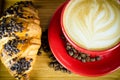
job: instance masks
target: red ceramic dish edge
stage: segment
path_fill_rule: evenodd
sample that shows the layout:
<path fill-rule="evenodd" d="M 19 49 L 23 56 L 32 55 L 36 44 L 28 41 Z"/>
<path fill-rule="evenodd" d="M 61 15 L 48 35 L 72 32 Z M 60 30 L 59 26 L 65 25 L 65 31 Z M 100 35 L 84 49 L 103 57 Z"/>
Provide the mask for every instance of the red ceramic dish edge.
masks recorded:
<path fill-rule="evenodd" d="M 116 49 L 119 48 L 120 50 L 120 43 L 119 43 L 115 46 L 107 50 L 99 51 L 93 51 L 85 49 L 79 46 L 74 42 L 73 42 L 67 34 L 64 28 L 63 19 L 64 12 L 67 6 L 67 4 L 68 6 L 71 0 L 68 1 L 68 2 L 64 7 L 61 14 L 61 22 L 60 20 L 61 24 L 62 31 L 67 40 L 70 42 L 73 47 L 79 51 L 81 51 L 81 52 L 95 56 L 104 55 L 111 53 Z"/>

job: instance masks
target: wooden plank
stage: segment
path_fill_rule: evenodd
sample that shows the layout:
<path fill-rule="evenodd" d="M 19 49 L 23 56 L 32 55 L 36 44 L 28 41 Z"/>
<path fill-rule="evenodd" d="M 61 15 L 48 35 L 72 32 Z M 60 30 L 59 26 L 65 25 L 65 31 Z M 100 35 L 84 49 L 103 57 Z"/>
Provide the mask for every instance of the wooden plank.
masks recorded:
<path fill-rule="evenodd" d="M 43 54 L 42 55 L 37 57 L 37 61 L 34 66 L 33 71 L 31 73 L 30 80 L 120 80 L 120 70 L 118 70 L 110 74 L 104 76 L 98 77 L 87 77 L 78 75 L 73 73 L 71 74 L 63 73 L 59 71 L 55 71 L 51 68 L 48 67 L 48 62 L 49 64 L 50 60 L 47 55 L 48 54 L 43 52 Z M 37 7 L 39 11 L 39 15 L 41 20 L 41 25 L 43 30 L 47 29 L 49 25 L 50 20 L 53 14 L 57 8 L 57 7 L 61 5 L 65 0 L 33 0 L 34 3 Z M 0 80 L 15 80 L 8 72 L 6 68 L 3 66 L 1 62 L 0 63 Z M 5 6 L 6 4 L 5 8 L 9 7 L 10 5 L 15 3 L 17 1 L 21 1 L 19 0 L 5 0 Z"/>

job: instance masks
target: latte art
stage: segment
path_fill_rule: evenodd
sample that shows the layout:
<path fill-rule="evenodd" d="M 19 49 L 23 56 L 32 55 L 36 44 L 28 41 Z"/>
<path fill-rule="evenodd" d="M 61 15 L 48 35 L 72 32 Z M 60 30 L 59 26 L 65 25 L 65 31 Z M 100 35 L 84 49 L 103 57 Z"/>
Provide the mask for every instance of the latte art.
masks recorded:
<path fill-rule="evenodd" d="M 89 50 L 93 50 L 97 51 L 104 50 L 111 48 L 118 44 L 120 41 L 120 4 L 118 4 L 116 0 L 71 0 L 70 2 L 65 9 L 65 11 L 63 17 L 63 23 L 65 31 L 69 38 L 75 43 L 81 47 Z"/>

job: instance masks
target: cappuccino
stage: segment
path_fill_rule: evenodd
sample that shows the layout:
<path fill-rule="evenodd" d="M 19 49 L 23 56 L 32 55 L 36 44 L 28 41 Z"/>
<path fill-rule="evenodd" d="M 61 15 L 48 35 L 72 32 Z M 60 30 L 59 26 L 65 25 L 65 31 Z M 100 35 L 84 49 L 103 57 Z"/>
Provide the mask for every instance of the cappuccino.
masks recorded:
<path fill-rule="evenodd" d="M 83 48 L 88 50 L 97 51 L 106 50 L 111 48 L 117 45 L 120 41 L 120 4 L 116 1 L 118 0 L 71 0 L 67 5 L 65 8 L 63 15 L 63 22 L 64 30 L 67 35 L 70 39 L 70 40 L 79 46 Z"/>

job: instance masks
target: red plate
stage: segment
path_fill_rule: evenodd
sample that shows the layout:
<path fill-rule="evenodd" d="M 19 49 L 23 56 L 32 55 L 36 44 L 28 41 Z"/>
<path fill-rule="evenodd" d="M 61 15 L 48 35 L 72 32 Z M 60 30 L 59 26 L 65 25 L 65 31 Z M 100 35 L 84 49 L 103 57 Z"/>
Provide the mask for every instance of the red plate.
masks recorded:
<path fill-rule="evenodd" d="M 77 60 L 73 58 L 68 55 L 66 50 L 65 47 L 63 39 L 61 37 L 62 33 L 63 35 L 60 24 L 60 20 L 61 12 L 64 6 L 67 2 L 65 3 L 59 7 L 55 13 L 54 14 L 51 20 L 49 27 L 48 34 L 49 44 L 52 51 L 57 60 L 66 68 L 71 71 L 78 74 L 86 76 L 99 76 L 104 75 L 108 73 L 112 72 L 120 67 L 120 61 L 119 63 L 120 57 L 120 49 L 115 51 L 114 52 L 113 54 L 109 54 L 102 56 L 101 55 L 102 60 L 94 62 L 82 63 L 82 62 Z"/>

